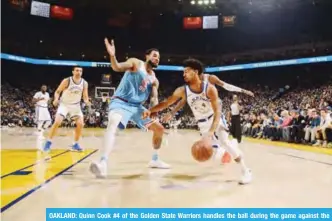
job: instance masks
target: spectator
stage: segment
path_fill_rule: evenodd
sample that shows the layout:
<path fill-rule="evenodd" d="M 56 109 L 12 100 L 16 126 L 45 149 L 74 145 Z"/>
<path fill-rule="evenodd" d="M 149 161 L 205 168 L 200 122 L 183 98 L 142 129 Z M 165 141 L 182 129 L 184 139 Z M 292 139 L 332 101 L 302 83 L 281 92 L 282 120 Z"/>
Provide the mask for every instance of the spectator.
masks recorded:
<path fill-rule="evenodd" d="M 281 115 L 283 118 L 283 122 L 281 126 L 282 130 L 282 139 L 287 142 L 289 141 L 290 137 L 291 125 L 292 121 L 292 117 L 290 116 L 288 111 L 287 110 L 283 110 L 285 111 L 282 111 Z M 291 111 L 294 112 L 294 111 L 295 110 Z"/>
<path fill-rule="evenodd" d="M 317 131 L 316 135 L 317 141 L 314 145 L 314 146 L 318 146 L 322 145 L 323 147 L 327 147 L 327 142 L 326 129 L 329 128 L 329 127 L 331 123 L 331 119 L 329 114 L 328 114 L 326 109 L 322 109 L 321 112 L 321 120 L 320 125 L 317 129 Z"/>
<path fill-rule="evenodd" d="M 305 125 L 305 120 L 304 116 L 300 115 L 299 111 L 292 111 L 292 121 L 291 125 L 290 142 L 302 143 L 301 142 L 303 137 L 304 137 L 303 133 Z"/>
<path fill-rule="evenodd" d="M 317 113 L 316 109 L 313 109 L 309 112 L 311 116 L 312 117 L 308 119 L 307 125 L 305 131 L 305 142 L 308 143 L 314 144 L 315 142 L 317 128 L 319 127 L 320 123 L 321 120 L 319 115 Z"/>

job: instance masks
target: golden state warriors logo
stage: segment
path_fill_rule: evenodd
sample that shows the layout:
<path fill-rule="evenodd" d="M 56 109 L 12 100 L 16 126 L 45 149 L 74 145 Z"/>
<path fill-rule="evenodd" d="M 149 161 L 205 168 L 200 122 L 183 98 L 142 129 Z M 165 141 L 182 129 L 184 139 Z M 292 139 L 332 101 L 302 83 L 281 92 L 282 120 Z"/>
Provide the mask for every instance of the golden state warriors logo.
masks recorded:
<path fill-rule="evenodd" d="M 80 94 L 82 91 L 81 87 L 77 86 L 72 86 L 74 87 L 71 87 L 69 91 L 70 91 L 71 94 Z"/>
<path fill-rule="evenodd" d="M 205 98 L 199 97 L 197 97 L 193 99 L 191 103 L 192 108 L 196 111 L 202 114 L 208 113 L 210 110 L 209 100 Z"/>

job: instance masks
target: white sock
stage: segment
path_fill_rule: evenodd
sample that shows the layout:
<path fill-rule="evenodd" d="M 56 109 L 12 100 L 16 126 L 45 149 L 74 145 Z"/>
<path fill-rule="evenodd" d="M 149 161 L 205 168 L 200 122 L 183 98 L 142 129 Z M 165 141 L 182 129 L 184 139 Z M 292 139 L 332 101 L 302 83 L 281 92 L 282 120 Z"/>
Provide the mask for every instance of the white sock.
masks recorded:
<path fill-rule="evenodd" d="M 152 160 L 157 161 L 158 159 L 158 149 L 154 149 L 153 152 L 152 156 Z"/>

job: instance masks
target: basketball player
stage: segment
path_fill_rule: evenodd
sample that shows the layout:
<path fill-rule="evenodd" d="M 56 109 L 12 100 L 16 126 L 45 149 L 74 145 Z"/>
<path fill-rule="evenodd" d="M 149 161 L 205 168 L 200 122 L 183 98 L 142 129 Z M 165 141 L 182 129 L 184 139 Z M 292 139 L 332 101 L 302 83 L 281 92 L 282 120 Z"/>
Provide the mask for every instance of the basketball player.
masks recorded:
<path fill-rule="evenodd" d="M 35 105 L 35 114 L 37 126 L 38 134 L 38 138 L 43 138 L 43 134 L 46 129 L 50 126 L 51 122 L 51 117 L 48 108 L 48 104 L 50 97 L 48 91 L 47 93 L 47 88 L 46 84 L 41 86 L 41 91 L 35 93 L 35 94 L 32 101 Z"/>
<path fill-rule="evenodd" d="M 88 84 L 82 77 L 83 68 L 78 66 L 72 67 L 72 72 L 73 76 L 63 80 L 57 89 L 54 95 L 53 105 L 56 107 L 59 105 L 55 118 L 55 120 L 50 130 L 48 138 L 44 146 L 43 151 L 49 151 L 52 144 L 52 140 L 55 135 L 58 128 L 61 124 L 64 119 L 69 115 L 70 119 L 75 121 L 76 126 L 74 138 L 74 143 L 72 146 L 72 150 L 77 151 L 83 151 L 78 142 L 81 136 L 82 130 L 84 123 L 83 118 L 83 114 L 80 106 L 82 97 L 86 105 L 89 107 L 91 106 L 88 95 Z M 59 97 L 62 92 L 61 98 Z"/>
<path fill-rule="evenodd" d="M 180 99 L 187 102 L 191 109 L 194 115 L 203 138 L 211 140 L 215 138 L 215 133 L 221 145 L 232 155 L 233 159 L 241 165 L 243 175 L 239 183 L 244 184 L 250 183 L 252 178 L 251 170 L 245 166 L 242 154 L 237 145 L 235 145 L 228 139 L 228 135 L 221 121 L 221 111 L 219 103 L 218 92 L 214 85 L 208 83 L 200 78 L 200 75 L 203 71 L 203 66 L 201 62 L 195 59 L 189 59 L 184 62 L 184 79 L 187 85 L 177 88 L 175 91 L 166 101 L 162 102 L 146 111 L 143 114 L 143 119 L 147 117 L 152 113 L 156 113 L 170 106 Z"/>
<path fill-rule="evenodd" d="M 217 85 L 224 88 L 225 90 L 233 92 L 240 92 L 248 95 L 253 97 L 255 95 L 250 91 L 246 90 L 227 83 L 221 80 L 216 76 L 214 75 L 206 74 L 202 73 L 201 75 L 200 73 L 200 79 L 205 82 L 207 82 L 213 85 Z M 228 163 L 229 161 L 229 157 L 226 151 L 224 154 L 222 149 L 218 143 L 213 143 L 214 150 L 216 150 L 214 156 L 218 161 L 222 155 L 222 162 L 224 163 Z M 167 122 L 168 121 L 182 108 L 183 108 L 186 103 L 186 100 L 182 100 L 178 102 L 178 103 L 170 113 L 165 115 L 162 120 L 163 122 Z M 226 119 L 224 115 L 222 113 L 222 120 L 221 122 L 226 132 L 227 130 L 228 132 L 228 128 Z M 219 100 L 220 106 L 222 106 L 222 102 L 220 98 Z M 233 141 L 237 142 L 235 139 Z"/>
<path fill-rule="evenodd" d="M 145 62 L 135 58 L 129 58 L 127 61 L 119 63 L 116 58 L 114 42 L 112 39 L 111 43 L 105 38 L 105 45 L 110 57 L 111 66 L 114 71 L 121 72 L 125 72 L 123 77 L 113 96 L 109 106 L 108 125 L 105 135 L 102 155 L 99 162 L 95 162 L 90 165 L 90 170 L 96 177 L 101 178 L 105 177 L 107 174 L 107 162 L 114 145 L 115 135 L 117 128 L 122 129 L 126 128 L 128 121 L 134 122 L 139 128 L 153 131 L 153 152 L 152 159 L 148 166 L 151 168 L 160 168 L 167 169 L 171 167 L 159 159 L 158 155 L 158 151 L 161 147 L 164 130 L 163 126 L 158 122 L 149 118 L 144 120 L 141 118 L 143 111 L 147 110 L 142 104 L 151 96 L 150 102 L 152 106 L 156 105 L 158 102 L 158 92 L 159 82 L 155 76 L 153 69 L 159 65 L 160 55 L 158 49 L 151 49 L 146 52 L 146 58 Z"/>

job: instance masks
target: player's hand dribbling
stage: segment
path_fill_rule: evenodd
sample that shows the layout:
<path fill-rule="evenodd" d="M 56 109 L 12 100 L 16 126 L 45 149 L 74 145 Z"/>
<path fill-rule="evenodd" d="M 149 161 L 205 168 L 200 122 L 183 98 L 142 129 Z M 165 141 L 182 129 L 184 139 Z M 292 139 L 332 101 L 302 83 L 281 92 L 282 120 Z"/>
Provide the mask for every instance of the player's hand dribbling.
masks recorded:
<path fill-rule="evenodd" d="M 146 119 L 146 118 L 150 117 L 151 113 L 151 111 L 147 110 L 145 110 L 142 114 L 142 119 Z"/>
<path fill-rule="evenodd" d="M 53 103 L 54 106 L 57 107 L 59 103 L 59 100 L 54 100 Z"/>
<path fill-rule="evenodd" d="M 108 52 L 110 56 L 115 56 L 115 50 L 114 41 L 112 38 L 111 43 L 109 42 L 107 38 L 104 39 L 104 40 L 107 51 Z"/>

